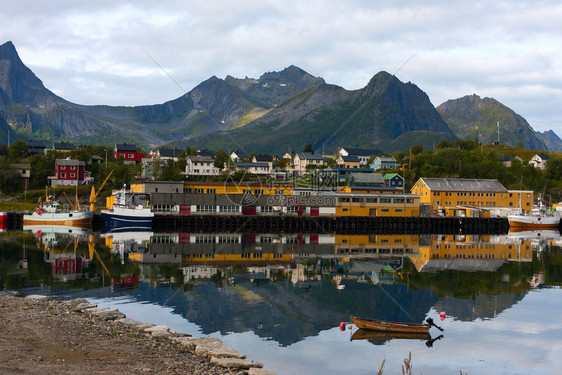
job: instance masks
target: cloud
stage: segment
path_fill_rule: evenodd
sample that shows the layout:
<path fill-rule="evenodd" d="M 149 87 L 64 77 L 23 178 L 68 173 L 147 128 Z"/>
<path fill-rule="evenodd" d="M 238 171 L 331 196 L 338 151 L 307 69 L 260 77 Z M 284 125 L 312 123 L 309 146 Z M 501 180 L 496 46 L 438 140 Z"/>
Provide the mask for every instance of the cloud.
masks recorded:
<path fill-rule="evenodd" d="M 263 72 L 280 70 L 290 65 L 300 66 L 311 74 L 348 89 L 357 89 L 365 86 L 373 75 L 382 70 L 397 74 L 401 80 L 413 82 L 428 94 L 434 105 L 472 93 L 495 98 L 526 118 L 536 130 L 559 127 L 560 108 L 553 104 L 562 102 L 562 61 L 559 47 L 562 43 L 562 5 L 546 2 L 512 1 L 497 2 L 435 1 L 420 2 L 408 1 L 295 1 L 291 2 L 246 0 L 235 2 L 202 2 L 177 0 L 160 3 L 147 1 L 99 2 L 80 2 L 61 0 L 46 3 L 27 0 L 9 0 L 2 6 L 0 40 L 12 40 L 24 62 L 39 76 L 47 87 L 71 101 L 84 104 L 135 105 L 165 102 L 183 94 L 152 59 L 156 60 L 187 92 L 211 76 L 259 77 Z"/>

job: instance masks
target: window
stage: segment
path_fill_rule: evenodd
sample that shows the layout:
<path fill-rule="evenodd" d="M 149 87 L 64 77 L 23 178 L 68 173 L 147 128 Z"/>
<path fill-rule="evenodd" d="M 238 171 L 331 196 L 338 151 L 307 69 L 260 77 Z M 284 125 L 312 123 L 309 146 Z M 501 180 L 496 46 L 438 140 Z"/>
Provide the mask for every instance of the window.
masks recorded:
<path fill-rule="evenodd" d="M 207 194 L 216 194 L 216 189 L 214 188 L 212 189 L 207 189 Z"/>
<path fill-rule="evenodd" d="M 379 202 L 382 203 L 391 203 L 391 199 L 389 198 L 380 198 Z"/>
<path fill-rule="evenodd" d="M 66 173 L 62 173 L 60 174 L 61 178 L 66 178 Z"/>
<path fill-rule="evenodd" d="M 243 192 L 243 194 L 250 194 L 250 195 L 252 194 L 252 190 L 250 189 L 244 189 Z"/>
<path fill-rule="evenodd" d="M 188 194 L 192 193 L 192 189 L 190 188 L 184 188 L 183 190 L 184 194 Z"/>
<path fill-rule="evenodd" d="M 399 213 L 403 212 L 403 209 L 395 209 L 396 214 L 397 213 Z"/>
<path fill-rule="evenodd" d="M 394 198 L 393 201 L 393 203 L 404 203 L 404 199 L 402 198 Z"/>
<path fill-rule="evenodd" d="M 131 159 L 135 158 L 134 157 L 134 154 L 128 154 L 128 158 Z"/>
<path fill-rule="evenodd" d="M 366 203 L 377 203 L 377 198 L 366 198 Z"/>
<path fill-rule="evenodd" d="M 232 206 L 223 205 L 219 206 L 219 212 L 239 212 L 238 206 Z"/>
<path fill-rule="evenodd" d="M 75 178 L 75 176 L 76 178 L 75 173 L 71 173 L 70 176 L 71 178 Z"/>
<path fill-rule="evenodd" d="M 298 213 L 299 211 L 299 206 L 288 206 L 287 209 L 287 213 Z"/>
<path fill-rule="evenodd" d="M 263 189 L 256 189 L 254 192 L 255 195 L 263 195 L 264 191 Z"/>
<path fill-rule="evenodd" d="M 343 208 L 342 211 L 344 212 L 348 212 L 348 208 Z"/>
<path fill-rule="evenodd" d="M 199 212 L 216 212 L 215 206 L 209 205 L 197 205 L 196 207 L 196 211 Z"/>
<path fill-rule="evenodd" d="M 342 197 L 338 198 L 338 199 L 340 203 L 345 203 L 350 202 L 350 198 L 346 197 Z"/>
<path fill-rule="evenodd" d="M 202 188 L 195 188 L 195 194 L 202 194 L 204 193 L 204 189 Z"/>
<path fill-rule="evenodd" d="M 265 213 L 270 212 L 274 212 L 274 210 L 273 206 L 262 206 L 261 208 L 261 212 Z"/>
<path fill-rule="evenodd" d="M 355 197 L 353 199 L 352 197 L 352 202 L 357 203 L 361 203 L 363 202 L 363 198 Z"/>
<path fill-rule="evenodd" d="M 389 209 L 385 208 L 381 209 L 381 212 L 389 212 Z"/>

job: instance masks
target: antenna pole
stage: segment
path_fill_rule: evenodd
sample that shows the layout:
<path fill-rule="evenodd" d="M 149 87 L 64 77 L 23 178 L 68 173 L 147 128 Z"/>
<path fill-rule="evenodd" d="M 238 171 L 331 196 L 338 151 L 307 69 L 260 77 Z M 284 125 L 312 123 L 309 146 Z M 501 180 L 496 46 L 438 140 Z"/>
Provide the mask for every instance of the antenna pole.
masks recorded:
<path fill-rule="evenodd" d="M 498 140 L 498 146 L 500 142 L 500 123 L 498 120 L 497 124 L 498 138 L 497 142 Z"/>

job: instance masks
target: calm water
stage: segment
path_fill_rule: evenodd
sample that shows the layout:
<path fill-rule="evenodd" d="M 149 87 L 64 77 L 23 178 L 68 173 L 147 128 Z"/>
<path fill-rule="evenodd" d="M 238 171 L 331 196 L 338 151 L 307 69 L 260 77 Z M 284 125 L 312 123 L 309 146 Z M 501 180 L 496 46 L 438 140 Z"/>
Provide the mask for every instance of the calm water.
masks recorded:
<path fill-rule="evenodd" d="M 100 305 L 117 307 L 129 317 L 170 327 L 199 337 L 214 336 L 278 374 L 374 374 L 385 360 L 385 374 L 399 373 L 404 360 L 411 352 L 414 374 L 458 374 L 461 370 L 470 374 L 557 374 L 562 366 L 561 352 L 562 346 L 562 252 L 559 232 L 513 233 L 501 236 L 389 235 L 353 236 L 349 235 L 188 233 L 127 232 L 98 234 L 82 233 L 55 233 L 49 228 L 36 228 L 31 232 L 3 233 L 0 243 L 0 288 L 24 290 L 29 293 L 49 293 L 68 298 L 80 296 Z M 445 330 L 430 329 L 432 338 L 443 337 L 430 343 L 419 339 L 378 338 L 350 341 L 356 328 L 340 331 L 339 322 L 348 322 L 351 315 L 400 321 L 421 322 L 430 316 Z M 444 320 L 438 319 L 441 311 L 447 313 Z"/>

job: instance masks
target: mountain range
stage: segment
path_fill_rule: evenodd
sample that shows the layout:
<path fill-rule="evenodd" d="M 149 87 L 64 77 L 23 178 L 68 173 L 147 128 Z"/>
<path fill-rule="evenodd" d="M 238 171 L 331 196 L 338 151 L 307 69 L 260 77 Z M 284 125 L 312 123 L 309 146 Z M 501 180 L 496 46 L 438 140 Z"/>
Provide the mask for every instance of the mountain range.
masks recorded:
<path fill-rule="evenodd" d="M 135 143 L 140 146 L 155 146 L 162 145 L 232 150 L 237 149 L 255 152 L 274 152 L 299 151 L 308 143 L 331 152 L 340 146 L 380 149 L 384 151 L 407 150 L 416 144 L 428 149 L 443 139 L 450 141 L 462 138 L 474 138 L 477 125 L 479 139 L 484 142 L 491 141 L 497 120 L 501 123 L 501 142 L 535 149 L 562 150 L 562 141 L 554 132 L 536 133 L 522 117 L 493 99 L 470 96 L 445 102 L 436 109 L 431 103 L 426 93 L 412 83 L 405 83 L 387 72 L 378 72 L 363 89 L 349 90 L 327 83 L 321 77 L 315 77 L 293 65 L 279 72 L 267 72 L 257 79 L 251 78 L 238 79 L 231 76 L 221 79 L 213 76 L 178 98 L 161 104 L 129 107 L 100 105 L 88 106 L 72 103 L 52 93 L 20 59 L 13 43 L 7 42 L 0 46 L 0 142 L 6 143 L 9 131 L 12 140 L 29 138 L 94 144 Z"/>

